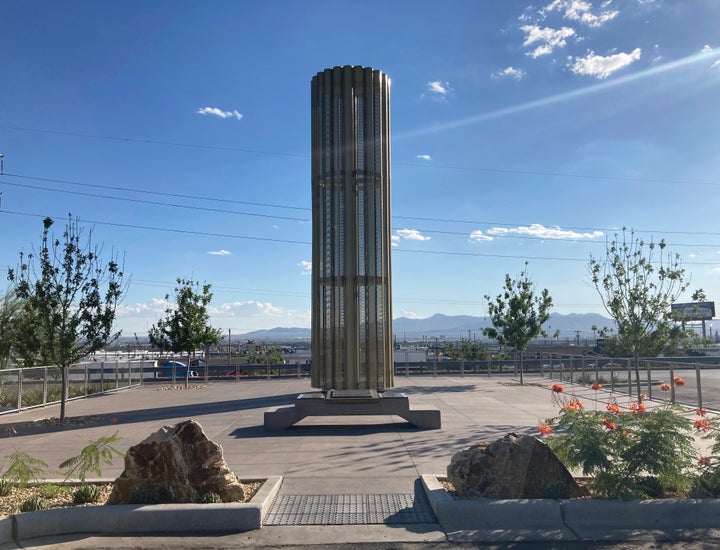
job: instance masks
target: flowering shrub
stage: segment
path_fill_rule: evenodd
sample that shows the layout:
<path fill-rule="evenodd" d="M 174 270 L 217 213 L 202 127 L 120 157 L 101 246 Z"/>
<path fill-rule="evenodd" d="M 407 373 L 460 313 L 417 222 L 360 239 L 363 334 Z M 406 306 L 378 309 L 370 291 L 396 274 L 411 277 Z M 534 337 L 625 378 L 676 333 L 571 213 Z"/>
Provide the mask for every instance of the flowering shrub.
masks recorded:
<path fill-rule="evenodd" d="M 698 456 L 693 446 L 692 428 L 694 422 L 680 415 L 681 409 L 666 405 L 648 411 L 642 402 L 632 403 L 624 410 L 615 402 L 608 404 L 605 411 L 586 410 L 580 401 L 573 397 L 561 406 L 559 415 L 554 421 L 557 435 L 548 438 L 548 444 L 568 468 L 581 468 L 584 476 L 592 476 L 591 487 L 599 496 L 624 499 L 661 497 L 667 492 L 682 493 L 692 487 L 693 469 L 698 467 Z"/>

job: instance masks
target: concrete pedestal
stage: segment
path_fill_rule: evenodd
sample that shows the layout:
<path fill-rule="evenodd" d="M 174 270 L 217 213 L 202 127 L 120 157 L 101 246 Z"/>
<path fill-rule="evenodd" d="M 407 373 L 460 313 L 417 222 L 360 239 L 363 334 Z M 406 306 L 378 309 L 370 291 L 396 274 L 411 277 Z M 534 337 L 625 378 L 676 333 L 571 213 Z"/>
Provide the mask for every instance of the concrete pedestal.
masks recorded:
<path fill-rule="evenodd" d="M 293 406 L 277 407 L 267 410 L 264 415 L 264 427 L 266 431 L 278 431 L 286 429 L 308 416 L 390 415 L 398 415 L 420 429 L 441 429 L 441 416 L 438 408 L 420 409 L 411 409 L 408 397 L 404 393 L 391 391 L 379 392 L 375 390 L 331 390 L 327 392 L 311 392 L 300 394 Z"/>

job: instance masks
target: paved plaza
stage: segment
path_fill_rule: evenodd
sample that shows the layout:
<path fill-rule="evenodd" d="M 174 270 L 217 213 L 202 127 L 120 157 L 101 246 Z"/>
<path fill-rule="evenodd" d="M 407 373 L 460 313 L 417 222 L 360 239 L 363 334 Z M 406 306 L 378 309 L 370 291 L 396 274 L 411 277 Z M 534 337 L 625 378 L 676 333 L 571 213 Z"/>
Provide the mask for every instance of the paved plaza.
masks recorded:
<path fill-rule="evenodd" d="M 3 456 L 17 448 L 50 464 L 50 470 L 77 453 L 90 440 L 116 432 L 120 439 L 116 447 L 123 452 L 163 426 L 190 419 L 200 422 L 207 436 L 221 445 L 230 468 L 242 479 L 284 476 L 279 495 L 365 495 L 420 494 L 419 477 L 426 474 L 444 474 L 453 454 L 476 443 L 495 439 L 511 432 L 536 435 L 538 422 L 558 412 L 551 400 L 550 380 L 527 376 L 524 387 L 510 376 L 473 376 L 460 377 L 398 376 L 395 390 L 407 392 L 414 407 L 437 407 L 443 416 L 441 430 L 420 430 L 394 416 L 308 418 L 286 431 L 270 433 L 263 430 L 263 414 L 269 408 L 292 404 L 299 393 L 311 391 L 308 379 L 234 381 L 193 384 L 189 389 L 172 389 L 166 384 L 155 383 L 110 394 L 71 401 L 67 406 L 67 416 L 85 420 L 59 428 L 30 422 L 59 415 L 58 405 L 0 416 L 0 445 Z M 55 548 L 162 548 L 290 547 L 306 545 L 342 547 L 357 544 L 357 549 L 372 544 L 379 548 L 430 547 L 443 548 L 453 546 L 438 523 L 392 524 L 388 522 L 370 525 L 270 525 L 248 533 L 210 537 L 174 537 L 168 532 L 156 537 L 76 537 L 36 541 L 36 547 L 51 545 Z M 597 393 L 584 386 L 566 386 L 566 392 L 574 391 L 591 408 Z M 116 459 L 111 466 L 103 466 L 103 478 L 116 478 L 123 470 L 122 460 Z M 587 548 L 568 543 L 564 546 L 535 544 L 532 548 Z"/>

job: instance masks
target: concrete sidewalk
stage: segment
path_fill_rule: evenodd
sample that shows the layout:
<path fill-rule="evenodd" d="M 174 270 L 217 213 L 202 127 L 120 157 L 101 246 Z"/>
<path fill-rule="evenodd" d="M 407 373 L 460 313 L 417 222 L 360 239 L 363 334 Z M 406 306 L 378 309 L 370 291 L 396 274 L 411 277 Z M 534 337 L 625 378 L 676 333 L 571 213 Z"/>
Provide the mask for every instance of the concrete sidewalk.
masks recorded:
<path fill-rule="evenodd" d="M 475 443 L 498 438 L 510 432 L 536 435 L 539 421 L 557 414 L 557 407 L 551 403 L 550 380 L 527 377 L 523 388 L 509 376 L 479 376 L 457 377 L 396 377 L 396 390 L 407 392 L 413 406 L 434 406 L 442 411 L 442 430 L 418 430 L 395 416 L 308 418 L 285 432 L 266 433 L 263 429 L 263 414 L 267 408 L 293 403 L 299 393 L 311 390 L 308 380 L 234 381 L 192 385 L 190 389 L 171 389 L 165 384 L 152 384 L 112 394 L 68 402 L 67 417 L 89 417 L 90 421 L 62 427 L 29 428 L 28 421 L 58 416 L 58 405 L 0 416 L 0 454 L 6 455 L 13 449 L 22 450 L 55 468 L 62 461 L 77 454 L 87 441 L 116 432 L 121 441 L 115 446 L 123 452 L 161 427 L 189 419 L 199 422 L 210 439 L 222 445 L 227 463 L 239 477 L 247 479 L 284 476 L 279 495 L 357 495 L 418 493 L 418 479 L 423 475 L 444 474 L 453 454 Z M 138 537 L 57 537 L 52 540 L 21 541 L 25 547 L 82 548 L 210 548 L 322 546 L 356 544 L 360 547 L 399 548 L 410 546 L 444 548 L 451 543 L 438 523 L 402 525 L 275 525 L 244 533 L 209 537 L 173 537 L 171 533 Z M 122 460 L 116 459 L 112 466 L 103 466 L 103 477 L 116 478 L 123 470 Z M 576 393 L 591 408 L 596 392 L 577 385 Z M 706 548 L 715 537 L 705 529 L 702 534 Z M 647 532 L 645 539 L 654 541 L 668 534 Z M 680 532 L 675 537 L 696 538 L 698 533 Z M 532 548 L 557 547 L 588 548 L 587 540 L 583 546 L 536 546 Z M 566 383 L 566 393 L 573 389 Z"/>

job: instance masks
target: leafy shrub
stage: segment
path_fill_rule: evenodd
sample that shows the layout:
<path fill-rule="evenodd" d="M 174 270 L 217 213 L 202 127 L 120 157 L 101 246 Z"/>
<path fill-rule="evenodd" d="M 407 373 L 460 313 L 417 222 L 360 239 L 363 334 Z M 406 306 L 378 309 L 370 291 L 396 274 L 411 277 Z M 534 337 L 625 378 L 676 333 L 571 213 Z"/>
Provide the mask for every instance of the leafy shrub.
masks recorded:
<path fill-rule="evenodd" d="M 587 411 L 580 407 L 562 409 L 557 420 L 558 435 L 549 439 L 548 444 L 563 462 L 571 468 L 582 468 L 583 475 L 592 476 L 591 487 L 597 494 L 611 498 L 628 499 L 661 497 L 667 490 L 687 491 L 692 483 L 691 473 L 697 454 L 692 444 L 692 421 L 680 415 L 680 409 L 664 405 L 646 413 L 643 403 L 634 403 L 624 412 L 616 405 L 609 405 L 607 411 Z"/>
<path fill-rule="evenodd" d="M 45 483 L 40 489 L 41 497 L 50 499 L 68 491 L 68 488 L 52 483 Z"/>
<path fill-rule="evenodd" d="M 550 482 L 544 485 L 542 492 L 543 494 L 542 498 L 559 500 L 562 499 L 570 499 L 570 490 L 568 485 L 564 483 L 560 482 Z"/>
<path fill-rule="evenodd" d="M 159 496 L 157 492 L 154 488 L 148 487 L 136 487 L 133 491 L 131 495 L 130 502 L 132 504 L 157 504 L 159 501 Z"/>
<path fill-rule="evenodd" d="M 33 497 L 21 503 L 20 508 L 21 512 L 27 512 L 38 511 L 46 509 L 47 505 L 44 499 L 40 497 Z"/>
<path fill-rule="evenodd" d="M 39 482 L 44 470 L 49 465 L 41 460 L 37 459 L 22 451 L 16 451 L 5 457 L 9 462 L 8 466 L 2 476 L 2 478 L 20 487 L 24 487 L 31 481 Z"/>
<path fill-rule="evenodd" d="M 100 499 L 100 490 L 97 485 L 83 484 L 73 492 L 73 502 L 76 504 L 84 504 L 96 502 Z"/>
<path fill-rule="evenodd" d="M 79 480 L 84 483 L 88 472 L 92 472 L 101 477 L 101 461 L 107 464 L 111 464 L 114 456 L 123 457 L 122 453 L 111 445 L 119 440 L 116 431 L 113 435 L 101 437 L 95 440 L 89 441 L 87 445 L 82 449 L 80 454 L 66 460 L 59 465 L 60 468 L 65 470 L 65 482 L 72 476 L 76 474 Z"/>
<path fill-rule="evenodd" d="M 9 481 L 5 479 L 0 479 L 0 497 L 9 495 L 13 487 L 13 484 Z"/>
<path fill-rule="evenodd" d="M 221 496 L 213 492 L 209 492 L 204 494 L 201 498 L 200 502 L 204 504 L 219 503 L 223 502 Z"/>

